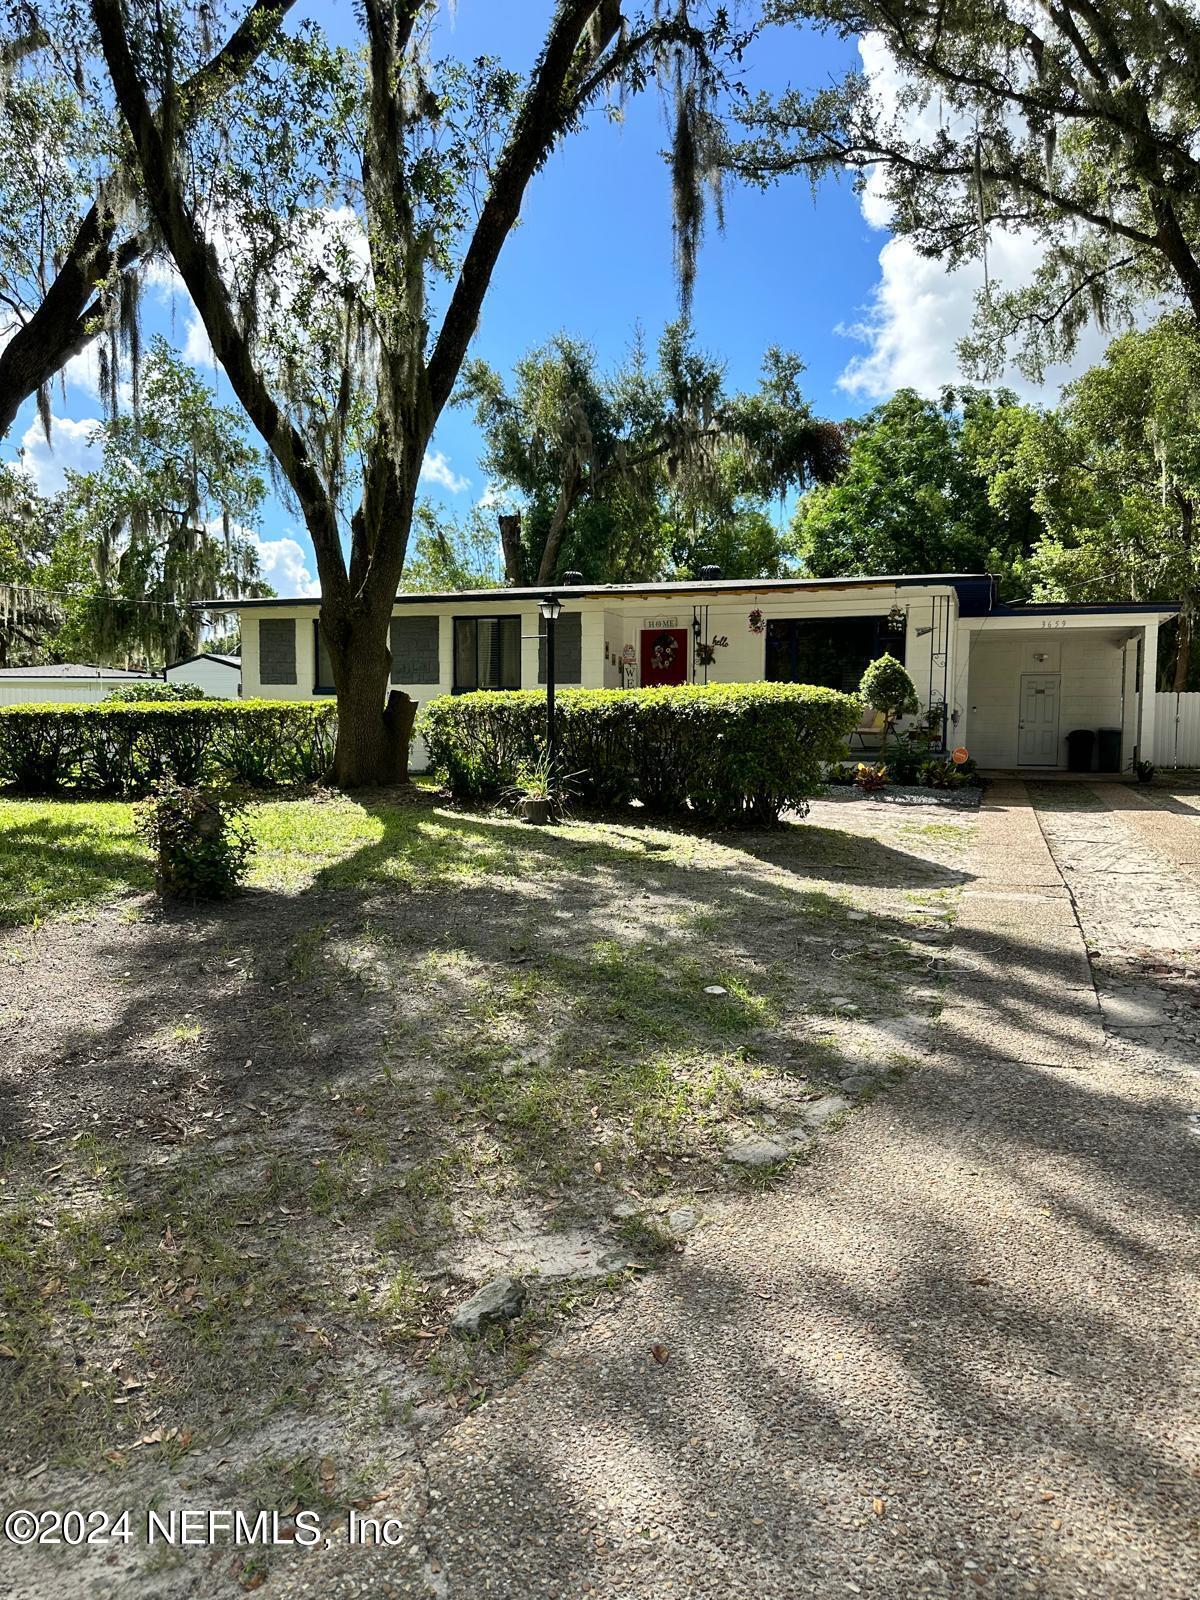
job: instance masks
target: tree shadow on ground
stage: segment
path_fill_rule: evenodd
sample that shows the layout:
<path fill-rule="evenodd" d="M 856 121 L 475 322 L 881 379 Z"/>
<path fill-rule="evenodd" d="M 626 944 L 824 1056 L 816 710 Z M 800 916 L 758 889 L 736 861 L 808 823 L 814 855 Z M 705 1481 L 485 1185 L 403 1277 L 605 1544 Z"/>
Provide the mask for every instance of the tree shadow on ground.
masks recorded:
<path fill-rule="evenodd" d="M 356 1308 L 350 1293 L 416 1248 L 436 1209 L 509 1182 L 508 1171 L 589 1164 L 588 1108 L 606 1066 L 651 1068 L 667 1040 L 712 1055 L 753 1046 L 774 965 L 808 961 L 796 938 L 829 926 L 836 942 L 853 931 L 829 877 L 842 850 L 780 835 L 722 836 L 719 864 L 663 860 L 660 824 L 622 823 L 618 845 L 498 819 L 454 818 L 459 844 L 383 815 L 384 837 L 320 873 L 309 894 L 256 893 L 224 909 L 59 931 L 56 959 L 76 943 L 66 1003 L 87 1015 L 88 993 L 104 987 L 111 1003 L 78 1040 L 78 1019 L 64 1010 L 11 1088 L 4 1137 L 30 1138 L 53 1106 L 60 1138 L 88 1132 L 96 1222 L 62 1232 L 58 1256 L 38 1246 L 42 1198 L 20 1225 L 28 1261 L 9 1285 L 31 1304 L 47 1361 L 27 1375 L 49 1395 L 45 1451 L 128 1440 L 134 1419 L 71 1389 L 78 1363 L 110 1351 L 103 1338 L 54 1325 L 39 1291 L 75 1257 L 69 1289 L 83 1293 L 115 1251 L 117 1289 L 144 1294 L 144 1322 L 127 1347 L 139 1364 L 174 1375 L 159 1425 L 194 1422 L 197 1389 L 232 1411 L 258 1383 L 318 1441 L 345 1425 L 343 1404 L 325 1413 L 307 1386 L 333 1383 L 342 1353 L 377 1345 L 384 1323 Z M 752 1202 L 743 1223 L 801 1204 L 821 1217 L 815 1245 L 775 1263 L 750 1248 L 732 1268 L 690 1258 L 645 1292 L 672 1357 L 661 1371 L 641 1350 L 617 1352 L 600 1367 L 556 1370 L 578 1439 L 605 1426 L 611 1487 L 639 1479 L 634 1522 L 658 1505 L 687 1505 L 695 1547 L 674 1546 L 677 1573 L 702 1579 L 715 1562 L 761 1594 L 791 1595 L 846 1563 L 832 1523 L 885 1465 L 893 1481 L 921 1486 L 904 1532 L 881 1544 L 867 1503 L 855 1539 L 899 1592 L 925 1555 L 960 1564 L 959 1536 L 988 1563 L 1008 1559 L 1001 1521 L 966 1511 L 961 1482 L 892 1412 L 859 1405 L 827 1357 L 851 1330 L 875 1325 L 869 1352 L 923 1396 L 936 1436 L 968 1440 L 960 1468 L 1014 1482 L 1044 1436 L 1081 1468 L 1144 1500 L 1161 1456 L 1126 1420 L 1033 1419 L 1007 1404 L 1001 1379 L 1005 1352 L 1079 1387 L 1115 1369 L 1153 1373 L 1168 1395 L 1180 1376 L 1171 1343 L 1130 1337 L 1101 1309 L 1069 1307 L 1079 1334 L 1064 1352 L 1061 1303 L 1014 1297 L 997 1263 L 1036 1279 L 1038 1261 L 1002 1219 L 1018 1200 L 1048 1207 L 1126 1296 L 1156 1294 L 1163 1266 L 1143 1237 L 1138 1217 L 1192 1214 L 1195 1157 L 1166 1095 L 1101 1092 L 1084 1074 L 969 1058 L 943 1033 L 941 1059 L 879 1102 L 878 1111 L 912 1147 L 905 1182 L 893 1193 L 869 1165 L 835 1198 L 829 1163 L 854 1157 L 853 1133 L 836 1138 L 780 1196 Z M 550 1594 L 610 1568 L 580 1531 L 545 1553 L 536 1578 L 521 1567 L 522 1531 L 482 1513 L 492 1496 L 605 1530 L 654 1591 L 645 1541 L 598 1509 L 582 1474 L 516 1425 L 491 1464 L 477 1464 L 468 1489 L 481 1509 L 462 1529 L 488 1556 L 496 1594 Z M 668 948 L 645 989 L 629 985 L 612 934 L 632 893 L 686 915 L 724 914 L 740 986 L 708 1012 L 682 1002 L 698 975 Z M 1046 955 L 1035 939 L 989 933 L 977 951 L 1012 971 L 1012 1013 L 1041 983 Z M 868 840 L 880 881 L 900 890 L 952 887 L 967 874 Z M 530 1078 L 547 1136 L 533 1145 L 500 1060 L 549 1039 L 552 1049 Z M 977 1175 L 979 1226 L 941 1213 L 935 1174 L 941 1163 L 967 1164 Z M 458 1076 L 440 1053 L 420 997 L 426 983 L 435 1001 L 457 993 Z M 45 1145 L 9 1193 L 56 1191 Z M 655 1126 L 674 1183 L 697 1151 L 673 1145 L 669 1120 Z M 911 936 L 911 920 L 873 910 L 871 939 Z M 488 1143 L 486 1163 L 445 1170 L 459 1139 Z M 600 982 L 624 1016 L 574 1009 Z M 781 1003 L 811 1000 L 812 972 L 797 970 Z M 414 1374 L 405 1352 L 382 1363 L 402 1388 Z M 811 1346 L 821 1361 L 783 1359 L 780 1340 Z M 171 1021 L 199 1030 L 193 1044 L 163 1042 Z M 495 879 L 513 857 L 527 864 L 521 885 Z M 697 1427 L 716 1468 L 698 1470 Z M 359 965 L 354 942 L 367 931 L 372 955 Z M 1165 1548 L 1179 1529 L 1174 1513 L 1160 1525 Z M 234 1342 L 219 1318 L 239 1307 Z M 437 854 L 435 888 L 416 891 Z"/>

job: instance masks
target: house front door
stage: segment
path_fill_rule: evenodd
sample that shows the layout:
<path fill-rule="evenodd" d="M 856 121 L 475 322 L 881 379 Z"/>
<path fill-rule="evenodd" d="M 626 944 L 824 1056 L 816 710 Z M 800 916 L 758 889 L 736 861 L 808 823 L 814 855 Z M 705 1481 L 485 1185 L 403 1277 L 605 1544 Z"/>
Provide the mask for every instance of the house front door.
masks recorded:
<path fill-rule="evenodd" d="M 1023 674 L 1021 680 L 1021 704 L 1018 743 L 1018 766 L 1053 766 L 1059 765 L 1059 696 L 1060 678 L 1058 674 Z"/>
<path fill-rule="evenodd" d="M 687 680 L 688 662 L 688 630 L 684 628 L 665 628 L 661 629 L 642 629 L 641 634 L 641 683 L 643 687 L 683 684 Z"/>

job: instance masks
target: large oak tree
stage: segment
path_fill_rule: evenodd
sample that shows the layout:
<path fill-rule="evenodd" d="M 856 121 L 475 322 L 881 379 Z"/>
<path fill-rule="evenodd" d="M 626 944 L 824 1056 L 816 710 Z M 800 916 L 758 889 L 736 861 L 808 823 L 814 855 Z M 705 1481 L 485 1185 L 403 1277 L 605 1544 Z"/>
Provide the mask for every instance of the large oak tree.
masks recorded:
<path fill-rule="evenodd" d="M 429 40 L 436 7 L 421 0 L 365 0 L 355 9 L 364 34 L 361 57 L 330 49 L 313 30 L 281 38 L 224 104 L 226 175 L 198 194 L 192 182 L 190 125 L 180 115 L 175 41 L 149 0 L 92 0 L 91 12 L 134 150 L 148 206 L 231 384 L 304 516 L 315 551 L 322 589 L 321 620 L 340 708 L 334 780 L 348 786 L 390 780 L 403 766 L 399 719 L 384 710 L 389 678 L 388 623 L 405 556 L 423 454 L 464 362 L 501 250 L 518 220 L 527 186 L 552 151 L 603 97 L 665 81 L 673 97 L 677 249 L 686 280 L 704 212 L 700 200 L 723 62 L 738 50 L 722 6 L 705 7 L 699 24 L 683 5 L 652 4 L 626 17 L 618 0 L 561 0 L 548 8 L 545 40 L 528 73 L 516 74 L 495 60 L 436 60 Z"/>

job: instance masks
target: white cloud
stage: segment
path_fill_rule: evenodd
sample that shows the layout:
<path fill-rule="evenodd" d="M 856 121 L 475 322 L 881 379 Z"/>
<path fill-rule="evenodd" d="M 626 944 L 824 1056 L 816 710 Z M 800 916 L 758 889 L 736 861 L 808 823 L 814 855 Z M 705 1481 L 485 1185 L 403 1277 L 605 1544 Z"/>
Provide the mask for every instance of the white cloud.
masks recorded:
<path fill-rule="evenodd" d="M 494 511 L 507 513 L 519 510 L 522 504 L 522 498 L 509 489 L 502 486 L 493 480 L 488 480 L 475 506 L 481 511 Z"/>
<path fill-rule="evenodd" d="M 214 351 L 203 323 L 198 314 L 194 310 L 188 315 L 183 353 L 184 358 L 193 365 L 211 375 L 217 364 Z"/>
<path fill-rule="evenodd" d="M 461 493 L 469 487 L 469 480 L 453 471 L 445 454 L 440 451 L 430 451 L 425 454 L 420 473 L 420 482 L 435 484 L 446 489 L 453 494 Z"/>
<path fill-rule="evenodd" d="M 951 272 L 940 261 L 923 258 L 905 238 L 890 238 L 879 253 L 880 277 L 865 316 L 858 323 L 835 330 L 862 341 L 867 351 L 852 358 L 838 380 L 840 388 L 862 398 L 880 401 L 900 387 L 909 387 L 933 396 L 944 386 L 964 381 L 956 346 L 971 330 L 976 293 L 984 286 L 983 262 L 970 262 Z M 988 238 L 988 275 L 993 283 L 1012 291 L 1031 282 L 1042 257 L 1042 246 L 1028 231 L 996 232 Z M 1027 399 L 1053 399 L 1063 383 L 1098 360 L 1109 337 L 1091 326 L 1085 332 L 1071 362 L 1048 370 L 1043 383 L 1035 386 L 1010 367 L 1003 381 Z M 864 70 L 887 110 L 895 110 L 903 77 L 879 35 L 868 35 L 859 41 Z M 870 173 L 860 201 L 863 217 L 875 229 L 888 229 L 891 219 L 882 171 L 878 167 Z M 935 97 L 926 108 L 905 112 L 905 129 L 913 137 L 930 138 L 938 128 L 942 110 Z"/>
<path fill-rule="evenodd" d="M 40 420 L 34 419 L 22 436 L 19 453 L 23 465 L 42 494 L 50 495 L 66 486 L 65 470 L 85 472 L 95 469 L 99 464 L 103 444 L 93 441 L 92 434 L 102 426 L 97 418 L 75 420 L 53 417 L 50 440 L 47 444 Z"/>
<path fill-rule="evenodd" d="M 320 584 L 308 568 L 306 553 L 296 540 L 288 536 L 273 540 L 265 540 L 251 533 L 245 534 L 256 547 L 263 578 L 283 597 L 314 597 L 320 595 Z"/>

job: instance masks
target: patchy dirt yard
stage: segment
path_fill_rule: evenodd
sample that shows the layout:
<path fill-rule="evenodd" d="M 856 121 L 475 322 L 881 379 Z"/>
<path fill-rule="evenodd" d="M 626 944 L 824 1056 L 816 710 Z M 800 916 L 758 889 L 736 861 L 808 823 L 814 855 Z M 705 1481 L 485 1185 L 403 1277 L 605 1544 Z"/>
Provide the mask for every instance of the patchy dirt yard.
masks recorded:
<path fill-rule="evenodd" d="M 371 1503 L 421 1443 L 520 1374 L 564 1321 L 594 1316 L 719 1212 L 723 1197 L 804 1160 L 812 1139 L 913 1066 L 939 1003 L 938 976 L 975 820 L 962 810 L 829 799 L 778 832 L 705 837 L 631 818 L 535 830 L 504 817 L 455 812 L 421 791 L 361 806 L 340 798 L 265 805 L 255 823 L 260 845 L 253 889 L 227 907 L 163 914 L 145 890 L 146 863 L 123 808 L 0 802 L 0 829 L 34 878 L 10 898 L 0 948 L 0 1466 L 8 1502 L 39 1507 L 239 1506 L 295 1513 Z M 139 1540 L 104 1567 L 70 1553 L 26 1571 L 57 1594 L 132 1591 L 170 1596 L 258 1587 L 269 1572 L 262 1552 L 147 1551 Z M 448 1329 L 455 1308 L 499 1273 L 519 1274 L 530 1292 L 517 1321 L 472 1341 Z M 35 921 L 42 872 L 59 916 Z"/>

